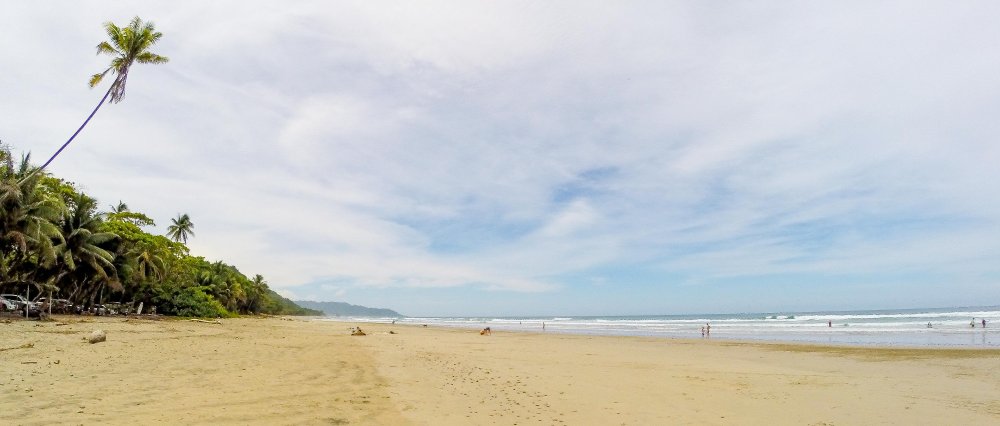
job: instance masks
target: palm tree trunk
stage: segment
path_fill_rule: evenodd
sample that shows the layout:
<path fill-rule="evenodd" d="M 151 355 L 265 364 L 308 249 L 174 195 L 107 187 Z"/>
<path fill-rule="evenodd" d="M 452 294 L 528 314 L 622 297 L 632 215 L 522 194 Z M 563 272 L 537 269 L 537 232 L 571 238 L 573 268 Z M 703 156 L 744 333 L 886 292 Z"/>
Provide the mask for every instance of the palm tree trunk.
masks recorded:
<path fill-rule="evenodd" d="M 76 131 L 44 164 L 26 177 L 21 182 L 25 181 L 32 176 L 42 171 L 70 144 L 89 122 L 96 113 L 105 102 L 110 94 L 114 84 L 111 89 L 110 87 L 100 102 L 79 128 Z"/>

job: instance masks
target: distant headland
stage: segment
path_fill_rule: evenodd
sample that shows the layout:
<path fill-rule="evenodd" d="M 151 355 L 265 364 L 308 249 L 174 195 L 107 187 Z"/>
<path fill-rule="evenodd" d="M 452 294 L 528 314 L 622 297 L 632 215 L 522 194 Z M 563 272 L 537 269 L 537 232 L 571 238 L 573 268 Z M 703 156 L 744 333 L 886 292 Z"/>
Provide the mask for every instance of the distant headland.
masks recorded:
<path fill-rule="evenodd" d="M 404 315 L 390 309 L 380 308 L 372 308 L 340 302 L 294 301 L 299 306 L 324 312 L 327 316 L 351 316 L 374 317 L 403 317 Z"/>

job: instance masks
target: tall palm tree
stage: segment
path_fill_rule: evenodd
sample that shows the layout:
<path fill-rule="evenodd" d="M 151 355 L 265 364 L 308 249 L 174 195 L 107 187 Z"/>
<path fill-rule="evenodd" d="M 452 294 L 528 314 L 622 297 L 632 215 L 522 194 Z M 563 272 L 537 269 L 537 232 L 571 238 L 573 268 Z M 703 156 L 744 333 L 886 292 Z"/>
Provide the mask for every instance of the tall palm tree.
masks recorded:
<path fill-rule="evenodd" d="M 263 276 L 257 273 L 251 280 L 246 292 L 247 293 L 246 310 L 251 313 L 260 313 L 263 298 L 269 288 Z"/>
<path fill-rule="evenodd" d="M 89 295 L 90 303 L 105 284 L 110 284 L 116 292 L 121 290 L 121 285 L 116 276 L 116 269 L 113 264 L 115 254 L 101 246 L 119 236 L 113 233 L 101 231 L 101 216 L 96 213 L 97 205 L 95 200 L 83 194 L 78 194 L 61 222 L 62 242 L 56 248 L 60 261 L 61 270 L 59 278 L 65 284 L 62 288 L 71 288 L 71 299 L 80 300 L 76 297 L 81 294 Z"/>
<path fill-rule="evenodd" d="M 162 37 L 162 33 L 155 31 L 155 25 L 151 22 L 144 23 L 137 15 L 126 27 L 120 27 L 111 22 L 106 22 L 104 26 L 111 43 L 104 41 L 97 45 L 97 54 L 107 54 L 113 56 L 109 67 L 101 73 L 94 74 L 89 81 L 90 88 L 97 86 L 109 72 L 113 72 L 116 76 L 115 80 L 97 106 L 78 129 L 36 172 L 44 169 L 68 146 L 89 122 L 110 95 L 112 104 L 120 102 L 124 95 L 127 77 L 131 67 L 136 62 L 143 64 L 160 64 L 168 62 L 169 58 L 147 51 Z"/>
<path fill-rule="evenodd" d="M 191 221 L 189 216 L 185 213 L 172 220 L 173 224 L 169 226 L 167 236 L 177 242 L 182 242 L 186 244 L 189 236 L 192 237 L 195 235 L 193 230 L 194 225 Z"/>

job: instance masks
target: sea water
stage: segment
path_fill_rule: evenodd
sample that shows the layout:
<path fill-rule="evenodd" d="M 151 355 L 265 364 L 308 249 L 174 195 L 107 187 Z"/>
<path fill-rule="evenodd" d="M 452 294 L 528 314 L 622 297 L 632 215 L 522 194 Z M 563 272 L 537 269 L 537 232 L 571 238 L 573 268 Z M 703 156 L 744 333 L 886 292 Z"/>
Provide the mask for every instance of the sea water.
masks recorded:
<path fill-rule="evenodd" d="M 331 319 L 337 321 L 374 322 L 391 322 L 474 329 L 490 327 L 493 332 L 520 331 L 600 335 L 640 336 L 823 343 L 853 345 L 959 347 L 1000 347 L 1000 306 L 976 307 L 881 310 L 814 312 L 794 312 L 629 316 L 554 316 L 508 317 L 416 317 L 392 318 L 343 318 Z M 701 329 L 707 325 L 711 326 L 709 335 L 702 338 Z M 982 327 L 981 319 L 987 319 L 987 328 Z M 975 327 L 970 326 L 974 317 Z"/>

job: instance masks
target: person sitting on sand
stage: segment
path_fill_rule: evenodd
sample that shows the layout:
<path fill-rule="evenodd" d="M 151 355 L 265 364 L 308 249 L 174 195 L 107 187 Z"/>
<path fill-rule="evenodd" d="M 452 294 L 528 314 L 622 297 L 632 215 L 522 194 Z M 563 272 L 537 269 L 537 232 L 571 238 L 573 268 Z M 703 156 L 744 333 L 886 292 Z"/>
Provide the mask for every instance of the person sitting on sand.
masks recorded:
<path fill-rule="evenodd" d="M 491 335 L 491 328 L 489 327 L 485 327 L 480 333 L 480 335 Z"/>

